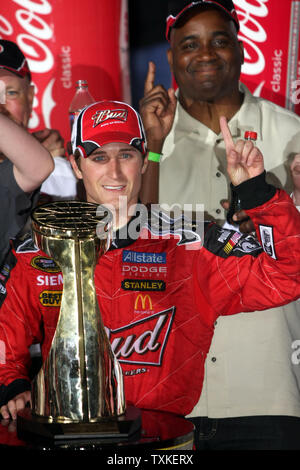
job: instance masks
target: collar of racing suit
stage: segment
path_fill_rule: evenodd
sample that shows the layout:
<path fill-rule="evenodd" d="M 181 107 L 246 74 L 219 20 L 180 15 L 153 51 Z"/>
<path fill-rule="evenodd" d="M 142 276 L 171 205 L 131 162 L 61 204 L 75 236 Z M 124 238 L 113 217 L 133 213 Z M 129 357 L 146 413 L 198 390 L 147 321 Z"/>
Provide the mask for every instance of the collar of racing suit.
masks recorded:
<path fill-rule="evenodd" d="M 127 224 L 119 229 L 113 233 L 113 238 L 112 243 L 109 250 L 112 250 L 126 247 L 130 245 L 137 240 L 140 234 L 142 226 L 148 218 L 148 207 L 146 212 L 139 208 L 146 207 L 138 204 L 134 215 L 130 219 Z M 131 227 L 135 227 L 131 231 Z"/>

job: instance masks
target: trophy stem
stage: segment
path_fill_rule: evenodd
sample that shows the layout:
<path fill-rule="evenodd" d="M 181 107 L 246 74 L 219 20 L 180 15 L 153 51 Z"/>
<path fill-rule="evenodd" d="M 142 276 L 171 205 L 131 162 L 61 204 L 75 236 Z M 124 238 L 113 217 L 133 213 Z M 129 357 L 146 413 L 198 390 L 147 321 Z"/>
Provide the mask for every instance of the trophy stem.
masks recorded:
<path fill-rule="evenodd" d="M 86 365 L 85 358 L 86 354 L 85 347 L 84 320 L 83 296 L 82 283 L 82 279 L 81 252 L 81 248 L 80 241 L 76 241 L 74 246 L 75 252 L 75 270 L 76 274 L 75 278 L 76 284 L 76 289 L 78 297 L 78 313 L 79 325 L 78 323 L 79 331 L 79 355 L 80 359 L 79 364 L 80 364 L 81 390 L 82 394 L 83 420 L 85 422 L 90 420 L 89 411 L 89 398 L 87 386 L 87 382 Z M 92 275 L 94 275 L 94 262 L 93 264 Z"/>
<path fill-rule="evenodd" d="M 47 243 L 44 249 L 50 256 L 54 251 L 62 270 L 64 285 L 59 318 L 48 356 L 33 384 L 33 414 L 44 417 L 54 422 L 94 422 L 105 417 L 121 415 L 125 410 L 122 370 L 113 353 L 103 325 L 99 309 L 94 283 L 94 271 L 97 260 L 97 253 L 95 249 L 95 243 L 93 239 L 52 239 L 47 236 Z"/>

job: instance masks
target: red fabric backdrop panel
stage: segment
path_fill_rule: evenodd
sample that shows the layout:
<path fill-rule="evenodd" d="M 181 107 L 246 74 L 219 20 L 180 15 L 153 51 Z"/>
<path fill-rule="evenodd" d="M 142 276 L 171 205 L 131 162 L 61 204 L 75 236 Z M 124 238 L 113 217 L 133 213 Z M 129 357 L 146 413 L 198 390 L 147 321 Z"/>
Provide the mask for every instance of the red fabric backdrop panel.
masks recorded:
<path fill-rule="evenodd" d="M 242 71 L 241 79 L 255 95 L 260 96 L 289 109 L 300 115 L 300 48 L 299 44 L 300 24 L 300 0 L 233 0 L 240 20 L 240 31 L 239 38 L 244 42 L 245 56 L 245 61 Z"/>
<path fill-rule="evenodd" d="M 69 132 L 68 108 L 75 91 L 76 81 L 80 79 L 87 80 L 90 92 L 96 100 L 103 99 L 130 100 L 129 91 L 129 69 L 127 61 L 128 51 L 128 29 L 127 0 L 4 0 L 0 6 L 0 37 L 16 42 L 27 58 L 36 90 L 33 113 L 30 122 L 30 129 L 36 130 L 46 127 L 59 129 L 65 139 L 69 139 Z"/>

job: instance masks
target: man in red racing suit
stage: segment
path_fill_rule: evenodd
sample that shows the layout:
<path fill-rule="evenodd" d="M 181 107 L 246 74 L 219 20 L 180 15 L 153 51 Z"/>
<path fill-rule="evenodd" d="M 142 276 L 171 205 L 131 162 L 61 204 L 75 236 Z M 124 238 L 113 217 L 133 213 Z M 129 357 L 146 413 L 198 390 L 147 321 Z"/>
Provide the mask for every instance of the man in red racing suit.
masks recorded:
<path fill-rule="evenodd" d="M 162 410 L 186 416 L 198 401 L 201 391 L 205 358 L 209 349 L 214 329 L 214 324 L 219 315 L 226 315 L 255 310 L 260 310 L 287 303 L 300 297 L 300 216 L 287 194 L 267 184 L 260 162 L 254 176 L 235 186 L 243 207 L 254 223 L 258 237 L 268 236 L 267 253 L 263 251 L 264 239 L 258 244 L 254 238 L 210 224 L 206 225 L 203 241 L 197 232 L 190 233 L 170 222 L 169 231 L 159 232 L 161 214 L 152 214 L 139 228 L 134 217 L 116 231 L 113 243 L 108 252 L 100 258 L 95 273 L 95 284 L 101 313 L 111 345 L 123 368 L 126 401 L 144 409 Z M 0 312 L 0 404 L 3 417 L 8 413 L 7 406 L 13 416 L 18 405 L 14 399 L 30 389 L 29 371 L 31 362 L 29 348 L 34 343 L 41 343 L 43 358 L 47 356 L 58 318 L 63 282 L 58 266 L 34 246 L 33 241 L 29 238 L 15 244 L 14 252 L 17 262 L 2 290 L 5 297 Z M 99 146 L 86 157 L 81 155 L 80 173 L 83 177 L 90 199 L 91 194 L 86 167 L 93 155 L 97 155 L 96 165 L 118 165 L 112 157 L 108 157 L 110 150 L 104 156 L 101 144 L 106 148 L 100 137 L 93 135 L 93 140 L 99 140 Z M 100 187 L 110 193 L 120 191 L 125 185 L 124 177 L 118 177 L 120 182 L 114 186 L 106 180 Z M 116 159 L 121 160 L 121 165 L 130 165 L 130 149 L 120 155 L 117 147 Z M 136 237 L 122 236 L 133 223 L 138 227 Z M 86 109 L 94 116 L 96 106 L 112 108 L 112 104 L 95 103 Z M 257 158 L 259 151 L 251 147 L 247 154 L 254 152 Z M 89 132 L 102 134 L 97 127 Z M 83 131 L 79 138 L 86 138 Z"/>

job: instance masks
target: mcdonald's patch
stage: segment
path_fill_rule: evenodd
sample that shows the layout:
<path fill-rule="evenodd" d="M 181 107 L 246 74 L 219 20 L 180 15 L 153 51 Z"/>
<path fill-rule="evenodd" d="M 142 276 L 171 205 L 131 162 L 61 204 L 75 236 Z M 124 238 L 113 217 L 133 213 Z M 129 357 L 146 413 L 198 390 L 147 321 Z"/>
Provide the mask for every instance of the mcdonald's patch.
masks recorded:
<path fill-rule="evenodd" d="M 135 300 L 134 309 L 136 313 L 142 313 L 149 312 L 153 311 L 153 305 L 152 300 L 149 294 L 140 294 L 142 293 L 138 294 Z"/>

